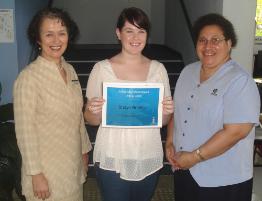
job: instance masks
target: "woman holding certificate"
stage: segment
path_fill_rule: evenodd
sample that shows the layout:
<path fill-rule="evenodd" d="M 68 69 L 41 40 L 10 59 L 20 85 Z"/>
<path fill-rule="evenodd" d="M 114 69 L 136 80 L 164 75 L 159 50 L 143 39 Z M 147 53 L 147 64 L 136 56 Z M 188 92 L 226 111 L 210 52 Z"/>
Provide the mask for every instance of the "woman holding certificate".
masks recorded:
<path fill-rule="evenodd" d="M 97 134 L 94 152 L 94 161 L 96 168 L 97 178 L 101 192 L 104 201 L 150 201 L 157 183 L 159 172 L 163 165 L 163 154 L 160 133 L 160 128 L 127 128 L 101 127 L 102 115 L 102 106 L 108 101 L 103 99 L 102 86 L 103 82 L 120 83 L 161 83 L 164 87 L 164 97 L 162 103 L 163 124 L 166 124 L 173 112 L 173 104 L 170 92 L 169 82 L 167 73 L 163 65 L 155 60 L 151 60 L 142 55 L 142 51 L 145 47 L 149 32 L 150 24 L 147 16 L 142 10 L 133 7 L 124 9 L 119 16 L 116 30 L 116 34 L 122 46 L 121 52 L 113 57 L 99 62 L 94 66 L 88 81 L 86 95 L 88 99 L 84 116 L 87 122 L 92 125 L 100 125 Z"/>

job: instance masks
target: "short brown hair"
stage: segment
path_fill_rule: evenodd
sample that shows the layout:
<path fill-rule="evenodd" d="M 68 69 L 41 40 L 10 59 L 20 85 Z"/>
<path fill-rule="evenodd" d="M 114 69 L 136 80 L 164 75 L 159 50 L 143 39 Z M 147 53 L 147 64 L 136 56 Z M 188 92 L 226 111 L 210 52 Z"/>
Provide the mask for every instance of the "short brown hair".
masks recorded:
<path fill-rule="evenodd" d="M 79 30 L 76 24 L 71 18 L 68 13 L 64 11 L 61 9 L 55 8 L 51 8 L 47 7 L 38 11 L 33 18 L 30 23 L 27 32 L 28 38 L 31 44 L 35 47 L 38 47 L 37 42 L 40 41 L 40 28 L 42 23 L 44 19 L 48 18 L 61 20 L 62 25 L 66 27 L 69 37 L 69 42 L 73 42 L 77 37 L 79 34 Z"/>
<path fill-rule="evenodd" d="M 149 34 L 150 30 L 150 22 L 148 17 L 144 11 L 138 8 L 134 7 L 129 7 L 131 8 L 125 8 L 120 14 L 118 18 L 117 25 L 117 27 L 120 31 L 124 26 L 125 22 L 127 21 L 138 28 L 146 30 L 147 34 Z"/>

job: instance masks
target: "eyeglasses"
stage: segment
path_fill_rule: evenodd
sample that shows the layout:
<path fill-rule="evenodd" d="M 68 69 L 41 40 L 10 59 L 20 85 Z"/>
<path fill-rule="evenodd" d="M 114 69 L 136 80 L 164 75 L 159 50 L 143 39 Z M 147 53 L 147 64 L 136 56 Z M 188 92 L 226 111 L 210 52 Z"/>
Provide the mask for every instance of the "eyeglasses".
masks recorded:
<path fill-rule="evenodd" d="M 203 45 L 207 45 L 209 41 L 211 45 L 216 46 L 218 45 L 223 41 L 227 39 L 223 38 L 217 38 L 215 37 L 210 39 L 209 40 L 205 38 L 202 38 L 198 39 L 198 44 Z"/>

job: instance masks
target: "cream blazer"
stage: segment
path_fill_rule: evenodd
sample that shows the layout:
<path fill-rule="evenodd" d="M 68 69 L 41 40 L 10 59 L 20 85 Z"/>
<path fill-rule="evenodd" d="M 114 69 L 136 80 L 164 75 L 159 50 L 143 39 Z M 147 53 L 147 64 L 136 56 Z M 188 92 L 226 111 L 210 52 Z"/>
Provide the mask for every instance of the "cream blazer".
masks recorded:
<path fill-rule="evenodd" d="M 15 126 L 18 145 L 22 156 L 22 186 L 23 194 L 28 197 L 33 197 L 32 184 L 32 177 L 30 176 L 43 172 L 48 181 L 51 194 L 53 200 L 59 200 L 65 197 L 69 197 L 79 191 L 85 179 L 86 174 L 83 168 L 82 154 L 91 150 L 91 145 L 86 131 L 82 112 L 83 102 L 82 94 L 80 84 L 77 76 L 72 66 L 63 60 L 62 65 L 67 74 L 67 84 L 63 81 L 56 64 L 45 59 L 39 56 L 36 60 L 27 66 L 20 74 L 15 82 L 13 91 L 14 101 Z"/>

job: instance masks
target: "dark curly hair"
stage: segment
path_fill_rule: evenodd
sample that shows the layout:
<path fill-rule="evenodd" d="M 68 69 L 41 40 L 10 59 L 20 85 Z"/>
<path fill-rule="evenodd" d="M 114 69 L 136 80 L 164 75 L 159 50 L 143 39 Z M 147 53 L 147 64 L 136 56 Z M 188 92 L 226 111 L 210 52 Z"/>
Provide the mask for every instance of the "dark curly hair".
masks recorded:
<path fill-rule="evenodd" d="M 117 27 L 120 31 L 124 26 L 125 22 L 127 21 L 133 25 L 140 29 L 144 29 L 147 33 L 149 36 L 150 28 L 150 22 L 148 17 L 144 11 L 138 8 L 134 7 L 124 8 L 123 10 L 120 14 L 118 18 L 117 25 Z"/>
<path fill-rule="evenodd" d="M 28 38 L 31 44 L 36 48 L 38 47 L 38 41 L 40 41 L 40 28 L 44 19 L 48 18 L 51 19 L 56 19 L 61 20 L 62 25 L 66 27 L 69 37 L 69 43 L 71 43 L 75 41 L 79 34 L 79 30 L 77 25 L 71 18 L 68 13 L 58 8 L 52 8 L 48 7 L 42 9 L 37 12 L 31 21 L 28 28 L 27 32 Z"/>
<path fill-rule="evenodd" d="M 235 47 L 237 43 L 237 37 L 233 26 L 231 22 L 221 15 L 220 14 L 213 13 L 205 15 L 197 19 L 193 26 L 193 31 L 194 41 L 196 45 L 200 33 L 203 28 L 210 25 L 215 25 L 219 27 L 223 32 L 224 38 L 225 36 L 226 41 L 231 40 L 232 44 L 232 47 Z"/>

